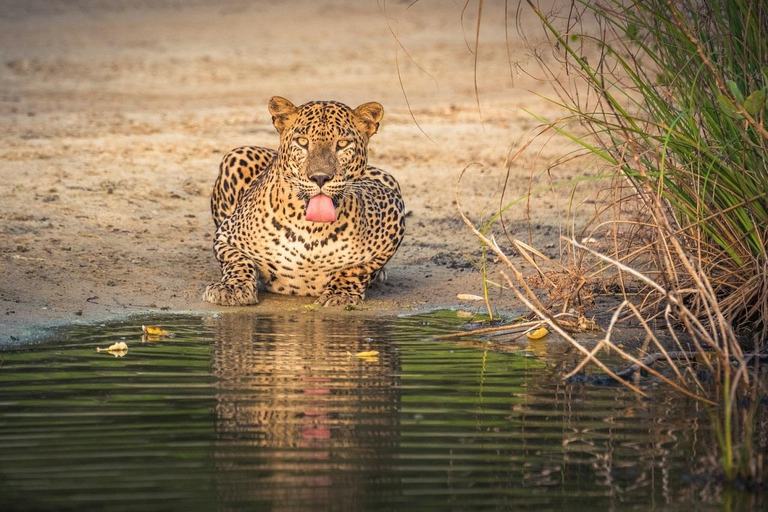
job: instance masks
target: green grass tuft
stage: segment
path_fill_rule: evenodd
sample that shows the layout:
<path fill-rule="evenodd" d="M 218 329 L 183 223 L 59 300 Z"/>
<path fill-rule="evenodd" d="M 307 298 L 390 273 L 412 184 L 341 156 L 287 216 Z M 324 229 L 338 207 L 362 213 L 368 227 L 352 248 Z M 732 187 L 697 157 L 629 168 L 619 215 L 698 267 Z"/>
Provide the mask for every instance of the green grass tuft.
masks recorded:
<path fill-rule="evenodd" d="M 594 18 L 599 22 L 599 37 L 586 31 L 575 38 L 574 23 L 568 23 L 569 33 L 559 31 L 554 22 L 531 5 L 561 49 L 563 60 L 570 61 L 569 69 L 582 77 L 598 101 L 597 108 L 562 85 L 560 96 L 564 107 L 596 136 L 599 142 L 573 136 L 583 147 L 618 168 L 641 190 L 657 195 L 672 214 L 676 235 L 711 282 L 726 320 L 761 347 L 768 337 L 768 124 L 768 4 L 762 1 L 728 0 L 717 2 L 650 0 L 631 3 L 613 1 L 605 3 L 581 2 L 579 19 Z M 599 58 L 584 58 L 582 41 L 589 41 L 599 52 Z"/>

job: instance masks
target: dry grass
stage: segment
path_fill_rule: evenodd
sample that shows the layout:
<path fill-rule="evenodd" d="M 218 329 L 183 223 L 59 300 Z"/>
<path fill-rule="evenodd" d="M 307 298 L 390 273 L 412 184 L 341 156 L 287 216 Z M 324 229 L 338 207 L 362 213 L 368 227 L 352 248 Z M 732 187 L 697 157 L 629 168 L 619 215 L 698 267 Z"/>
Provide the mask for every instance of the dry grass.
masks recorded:
<path fill-rule="evenodd" d="M 768 68 L 761 67 L 768 56 L 768 6 L 749 0 L 730 0 L 712 5 L 691 0 L 651 0 L 628 7 L 618 0 L 599 3 L 578 0 L 561 14 L 543 12 L 529 0 L 524 3 L 539 16 L 550 48 L 530 47 L 557 94 L 551 101 L 562 108 L 565 116 L 553 122 L 535 115 L 546 129 L 565 136 L 607 163 L 613 177 L 608 206 L 585 231 L 584 241 L 596 238 L 613 242 L 597 248 L 570 235 L 563 240 L 564 263 L 555 261 L 518 239 L 508 240 L 533 271 L 527 278 L 496 243 L 490 223 L 476 228 L 462 212 L 465 222 L 507 268 L 503 281 L 531 311 L 585 356 L 572 375 L 591 363 L 641 396 L 647 394 L 637 376 L 644 371 L 685 395 L 708 405 L 718 442 L 721 466 L 726 478 L 764 481 L 768 476 L 753 444 L 756 407 L 766 382 L 759 377 L 768 337 L 768 106 Z M 558 316 L 571 311 L 582 312 L 593 300 L 596 286 L 611 279 L 622 297 L 602 338 L 592 350 L 583 347 Z M 646 331 L 646 342 L 635 350 L 623 350 L 613 339 L 616 325 L 629 319 Z M 620 376 L 600 360 L 606 350 L 620 355 L 632 366 Z M 651 322 L 657 320 L 672 343 L 663 343 Z M 547 299 L 538 298 L 535 287 L 548 290 Z M 597 22 L 583 30 L 586 19 Z M 504 205 L 496 217 L 503 222 Z M 664 362 L 667 372 L 655 369 Z M 750 409 L 737 405 L 749 401 Z"/>

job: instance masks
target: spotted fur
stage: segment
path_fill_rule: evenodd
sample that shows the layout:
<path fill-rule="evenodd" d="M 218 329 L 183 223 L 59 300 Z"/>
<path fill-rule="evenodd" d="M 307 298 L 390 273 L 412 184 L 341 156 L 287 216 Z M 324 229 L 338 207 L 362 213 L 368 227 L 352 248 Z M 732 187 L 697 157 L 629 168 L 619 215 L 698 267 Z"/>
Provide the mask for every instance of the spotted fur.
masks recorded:
<path fill-rule="evenodd" d="M 387 172 L 367 165 L 367 143 L 378 128 L 384 110 L 377 102 L 365 103 L 354 110 L 340 103 L 329 101 L 312 102 L 296 107 L 284 98 L 274 97 L 268 102 L 274 125 L 281 136 L 278 151 L 257 147 L 243 147 L 232 150 L 224 156 L 212 194 L 211 209 L 217 229 L 214 241 L 214 253 L 221 266 L 222 280 L 206 288 L 202 299 L 220 305 L 247 305 L 257 303 L 257 289 L 285 294 L 318 296 L 316 303 L 325 306 L 355 305 L 364 299 L 365 289 L 377 278 L 402 241 L 405 228 L 404 205 L 397 181 Z M 321 192 L 333 199 L 338 220 L 326 223 L 306 221 L 305 212 L 309 199 Z"/>

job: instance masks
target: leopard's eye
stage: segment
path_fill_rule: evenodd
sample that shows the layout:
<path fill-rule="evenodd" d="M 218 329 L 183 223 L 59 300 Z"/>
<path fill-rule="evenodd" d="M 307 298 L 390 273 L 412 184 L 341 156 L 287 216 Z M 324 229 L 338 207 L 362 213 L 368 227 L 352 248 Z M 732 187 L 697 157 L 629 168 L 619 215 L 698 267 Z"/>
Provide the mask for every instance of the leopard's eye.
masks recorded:
<path fill-rule="evenodd" d="M 351 142 L 348 140 L 342 139 L 337 142 L 337 149 L 343 149 L 349 146 Z"/>
<path fill-rule="evenodd" d="M 305 148 L 307 147 L 309 142 L 307 138 L 305 137 L 297 137 L 295 140 L 299 145 Z"/>

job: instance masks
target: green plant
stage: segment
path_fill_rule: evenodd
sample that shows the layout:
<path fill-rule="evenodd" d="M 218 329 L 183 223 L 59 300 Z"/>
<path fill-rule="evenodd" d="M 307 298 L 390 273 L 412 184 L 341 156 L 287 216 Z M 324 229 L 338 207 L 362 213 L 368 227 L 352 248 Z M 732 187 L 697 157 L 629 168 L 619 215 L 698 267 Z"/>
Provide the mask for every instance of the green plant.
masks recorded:
<path fill-rule="evenodd" d="M 615 270 L 626 299 L 616 310 L 605 337 L 591 351 L 583 347 L 560 324 L 556 315 L 540 302 L 515 264 L 509 260 L 490 234 L 491 225 L 517 200 L 506 205 L 480 229 L 463 219 L 509 269 L 513 277 L 503 276 L 522 302 L 585 356 L 577 371 L 590 361 L 641 395 L 644 389 L 609 369 L 600 359 L 601 350 L 611 350 L 633 363 L 634 371 L 642 369 L 708 406 L 718 443 L 720 464 L 726 479 L 765 480 L 760 451 L 753 446 L 756 403 L 760 392 L 759 362 L 767 358 L 768 332 L 768 45 L 768 4 L 758 0 L 724 0 L 716 3 L 693 0 L 647 0 L 634 2 L 575 0 L 564 18 L 542 12 L 531 0 L 526 1 L 549 35 L 554 63 L 538 47 L 532 51 L 558 94 L 552 101 L 566 111 L 567 117 L 552 122 L 531 112 L 533 116 L 609 164 L 617 173 L 613 204 L 617 211 L 609 222 L 596 225 L 595 230 L 606 229 L 615 243 L 610 257 L 567 236 L 568 249 L 594 261 L 588 271 L 574 276 L 574 286 L 580 288 L 589 278 Z M 613 328 L 622 316 L 635 319 L 647 334 L 646 343 L 633 354 L 612 342 Z M 670 348 L 660 341 L 648 320 L 660 315 L 675 346 Z M 512 244 L 541 275 L 535 249 L 515 239 Z M 653 361 L 665 361 L 673 374 L 667 375 L 652 368 Z M 711 385 L 698 378 L 700 368 L 713 377 Z M 638 284 L 641 294 L 627 293 L 627 282 Z M 750 399 L 754 407 L 746 411 L 737 404 Z M 634 205 L 631 218 L 626 215 L 626 204 Z M 687 337 L 685 342 L 679 333 L 681 326 Z"/>
<path fill-rule="evenodd" d="M 721 464 L 726 477 L 760 478 L 755 469 L 750 416 L 742 417 L 736 404 L 740 396 L 757 395 L 758 373 L 753 365 L 760 356 L 746 357 L 742 349 L 745 336 L 757 352 L 768 339 L 768 183 L 768 37 L 768 4 L 755 0 L 725 0 L 717 3 L 688 0 L 649 0 L 628 3 L 615 0 L 599 3 L 586 0 L 575 2 L 565 19 L 548 16 L 528 0 L 552 40 L 556 66 L 540 58 L 543 69 L 549 73 L 558 95 L 556 103 L 593 136 L 585 136 L 562 122 L 542 121 L 615 167 L 632 184 L 640 218 L 616 220 L 628 234 L 642 231 L 649 242 L 636 238 L 610 258 L 569 239 L 571 246 L 591 254 L 645 287 L 646 293 L 639 309 L 626 299 L 613 317 L 629 311 L 646 329 L 654 345 L 676 374 L 664 381 L 709 404 L 720 448 Z M 672 359 L 646 323 L 651 307 L 664 316 L 683 357 Z M 515 267 L 507 260 L 517 282 L 508 280 L 521 299 L 557 330 L 557 320 L 541 307 Z M 647 364 L 610 343 L 611 331 L 583 361 L 599 363 L 598 352 L 607 347 L 644 369 L 658 375 Z M 696 376 L 695 366 L 706 366 L 714 377 L 715 386 L 704 386 Z M 691 337 L 692 348 L 679 342 L 674 326 L 681 324 Z M 578 30 L 590 19 L 596 20 L 596 29 Z M 566 71 L 566 79 L 559 78 L 554 66 Z M 643 274 L 632 266 L 650 269 Z"/>
<path fill-rule="evenodd" d="M 768 128 L 766 121 L 768 86 L 768 5 L 761 1 L 737 0 L 702 2 L 691 0 L 653 0 L 629 3 L 614 1 L 599 3 L 585 0 L 572 10 L 563 30 L 529 1 L 558 48 L 557 55 L 569 73 L 582 79 L 578 85 L 588 87 L 588 95 L 577 94 L 572 81 L 553 81 L 559 95 L 558 103 L 595 136 L 596 140 L 580 136 L 561 124 L 551 126 L 622 171 L 634 186 L 652 225 L 660 225 L 660 216 L 668 219 L 669 231 L 653 241 L 663 246 L 646 245 L 645 251 L 631 250 L 632 258 L 640 254 L 654 259 L 665 289 L 684 289 L 691 283 L 680 279 L 688 275 L 666 241 L 673 235 L 709 281 L 725 319 L 743 334 L 751 334 L 755 345 L 763 345 L 768 335 Z M 597 21 L 598 31 L 576 33 L 577 21 L 592 17 Z M 705 318 L 707 308 L 694 293 L 689 297 L 691 309 Z M 583 56 L 591 47 L 597 55 Z"/>

